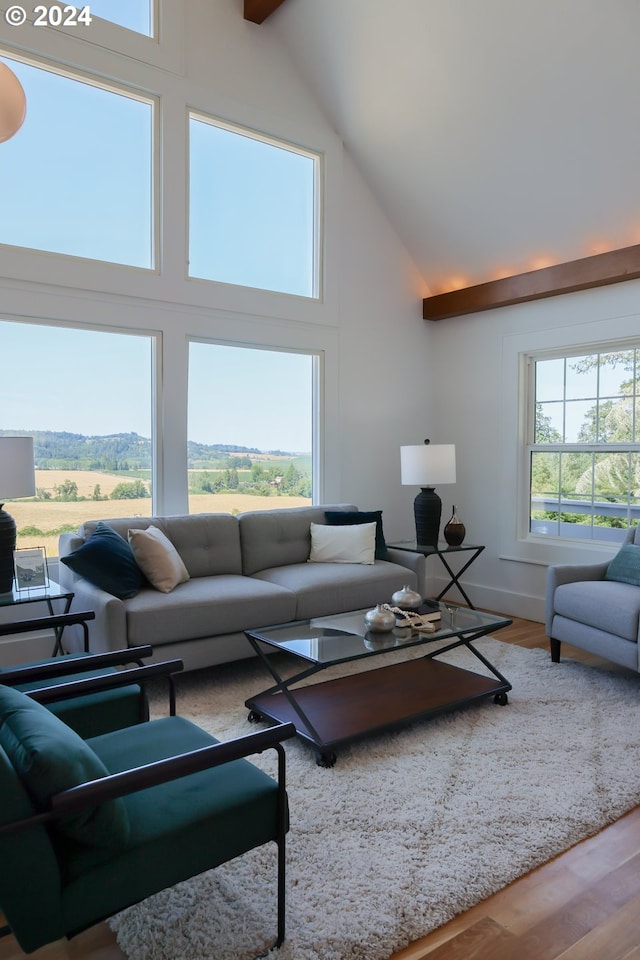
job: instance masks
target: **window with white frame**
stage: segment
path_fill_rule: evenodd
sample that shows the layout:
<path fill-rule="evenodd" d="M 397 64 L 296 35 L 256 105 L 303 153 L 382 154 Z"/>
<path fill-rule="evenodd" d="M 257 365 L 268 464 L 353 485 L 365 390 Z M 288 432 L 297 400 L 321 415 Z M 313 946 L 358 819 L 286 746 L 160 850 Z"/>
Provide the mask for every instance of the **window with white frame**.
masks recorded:
<path fill-rule="evenodd" d="M 59 534 L 77 529 L 85 520 L 152 513 L 154 445 L 153 433 L 155 336 L 21 322 L 0 319 L 0 352 L 3 358 L 3 374 L 0 384 L 0 435 L 33 435 L 36 473 L 36 497 L 12 502 L 10 512 L 16 521 L 19 547 L 44 546 L 48 557 L 57 557 Z"/>
<path fill-rule="evenodd" d="M 207 342 L 192 341 L 189 346 L 188 421 L 188 479 L 190 512 L 245 512 L 257 509 L 295 507 L 311 504 L 313 489 L 315 402 L 319 357 L 311 354 Z"/>
<path fill-rule="evenodd" d="M 84 5 L 77 3 L 73 5 L 78 9 L 90 10 L 90 17 L 98 17 L 133 31 L 149 37 L 154 35 L 154 21 L 156 17 L 156 0 L 91 0 L 90 4 Z"/>
<path fill-rule="evenodd" d="M 189 119 L 189 276 L 307 297 L 318 297 L 319 255 L 320 243 L 318 226 L 319 156 L 281 141 L 192 112 Z"/>
<path fill-rule="evenodd" d="M 3 145 L 0 185 L 0 243 L 149 269 L 154 266 L 154 152 L 153 147 L 154 101 L 122 87 L 101 83 L 90 78 L 2 56 L 2 60 L 15 73 L 24 88 L 27 101 L 27 117 L 17 134 Z"/>
<path fill-rule="evenodd" d="M 623 539 L 627 527 L 640 521 L 640 341 L 615 345 L 607 344 L 588 352 L 533 356 L 528 359 L 529 395 L 527 434 L 528 472 L 530 498 L 529 531 L 536 536 L 612 542 Z"/>

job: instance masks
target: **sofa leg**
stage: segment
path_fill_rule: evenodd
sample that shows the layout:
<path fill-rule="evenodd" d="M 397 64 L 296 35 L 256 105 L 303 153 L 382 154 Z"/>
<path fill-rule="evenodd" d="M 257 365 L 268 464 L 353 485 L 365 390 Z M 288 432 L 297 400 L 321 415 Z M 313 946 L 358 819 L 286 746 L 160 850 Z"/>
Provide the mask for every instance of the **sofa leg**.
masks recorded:
<path fill-rule="evenodd" d="M 561 642 L 554 638 L 550 637 L 549 640 L 550 644 L 551 658 L 552 662 L 556 663 L 560 663 L 560 656 Z"/>

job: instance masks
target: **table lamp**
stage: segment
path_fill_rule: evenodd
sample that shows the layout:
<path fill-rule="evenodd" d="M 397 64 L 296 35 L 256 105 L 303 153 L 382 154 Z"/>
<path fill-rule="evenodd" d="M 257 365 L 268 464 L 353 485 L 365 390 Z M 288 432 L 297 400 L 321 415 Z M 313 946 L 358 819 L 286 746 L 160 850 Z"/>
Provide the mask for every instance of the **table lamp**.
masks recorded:
<path fill-rule="evenodd" d="M 429 440 L 425 440 L 423 445 L 401 446 L 401 484 L 406 485 L 421 486 L 421 491 L 416 497 L 414 503 L 414 512 L 416 528 L 416 542 L 421 545 L 437 547 L 440 527 L 442 505 L 440 497 L 436 494 L 434 486 L 446 483 L 456 483 L 455 444 L 431 444 Z"/>
<path fill-rule="evenodd" d="M 5 499 L 35 496 L 35 484 L 33 437 L 0 437 L 0 594 L 9 593 L 12 589 L 14 570 L 14 561 L 13 554 L 16 544 L 16 525 L 12 516 L 3 509 Z"/>

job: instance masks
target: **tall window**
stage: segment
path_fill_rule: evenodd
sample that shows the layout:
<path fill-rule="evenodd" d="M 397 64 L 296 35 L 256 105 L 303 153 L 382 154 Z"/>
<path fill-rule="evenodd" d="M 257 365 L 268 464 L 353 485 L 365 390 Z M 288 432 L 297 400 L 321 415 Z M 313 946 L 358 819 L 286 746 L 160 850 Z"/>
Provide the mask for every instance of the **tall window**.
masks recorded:
<path fill-rule="evenodd" d="M 45 546 L 48 558 L 57 556 L 59 533 L 76 529 L 85 520 L 151 513 L 153 445 L 152 433 L 154 341 L 152 337 L 0 320 L 0 353 L 3 358 L 3 373 L 0 382 L 0 435 L 33 435 L 36 472 L 36 498 L 13 502 L 10 511 L 18 526 L 18 547 Z"/>
<path fill-rule="evenodd" d="M 88 5 L 92 16 L 98 17 L 147 36 L 153 36 L 153 25 L 155 17 L 155 9 L 157 0 L 92 0 Z M 82 8 L 82 3 L 75 3 L 75 7 Z"/>
<path fill-rule="evenodd" d="M 312 495 L 314 416 L 314 382 L 318 359 L 310 355 L 199 342 L 191 342 L 189 350 L 188 436 L 189 512 L 245 512 L 256 509 L 293 507 L 311 503 Z"/>
<path fill-rule="evenodd" d="M 529 429 L 530 497 L 530 532 L 545 536 L 614 541 L 622 539 L 629 524 L 637 524 L 640 519 L 640 346 L 632 344 L 621 348 L 607 346 L 598 351 L 579 355 L 531 358 L 532 385 Z"/>
<path fill-rule="evenodd" d="M 17 135 L 3 145 L 0 185 L 0 243 L 146 268 L 154 266 L 153 220 L 153 102 L 121 89 L 110 88 L 2 57 L 21 82 L 27 98 L 27 117 Z"/>
<path fill-rule="evenodd" d="M 230 127 L 198 115 L 190 115 L 189 276 L 309 297 L 317 296 L 319 243 L 316 212 L 319 175 L 318 156 L 248 131 Z"/>

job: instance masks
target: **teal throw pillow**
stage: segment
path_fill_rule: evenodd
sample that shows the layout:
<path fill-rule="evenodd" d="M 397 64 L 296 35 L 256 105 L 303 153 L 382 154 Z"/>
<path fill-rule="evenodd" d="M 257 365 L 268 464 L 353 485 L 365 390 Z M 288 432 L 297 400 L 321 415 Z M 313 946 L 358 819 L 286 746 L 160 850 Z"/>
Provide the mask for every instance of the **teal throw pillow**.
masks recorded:
<path fill-rule="evenodd" d="M 136 563 L 132 550 L 127 541 L 106 523 L 99 521 L 94 532 L 78 549 L 60 559 L 61 562 L 99 588 L 121 599 L 127 599 L 136 596 L 145 581 L 144 575 Z"/>
<path fill-rule="evenodd" d="M 57 793 L 86 782 L 108 776 L 109 772 L 100 759 L 74 731 L 46 708 L 24 693 L 9 687 L 0 686 L 0 743 L 33 802 L 39 809 L 46 809 L 50 798 Z M 113 848 L 125 845 L 129 838 L 130 826 L 125 804 L 121 797 L 88 807 L 76 813 L 52 822 L 56 829 L 75 840 L 88 845 Z"/>
<path fill-rule="evenodd" d="M 640 545 L 628 544 L 624 544 L 609 564 L 604 579 L 636 585 L 640 585 Z"/>
<path fill-rule="evenodd" d="M 389 556 L 382 525 L 382 510 L 377 511 L 325 511 L 325 519 L 327 524 L 332 525 L 345 525 L 371 523 L 376 522 L 375 553 L 375 559 L 389 560 Z"/>

